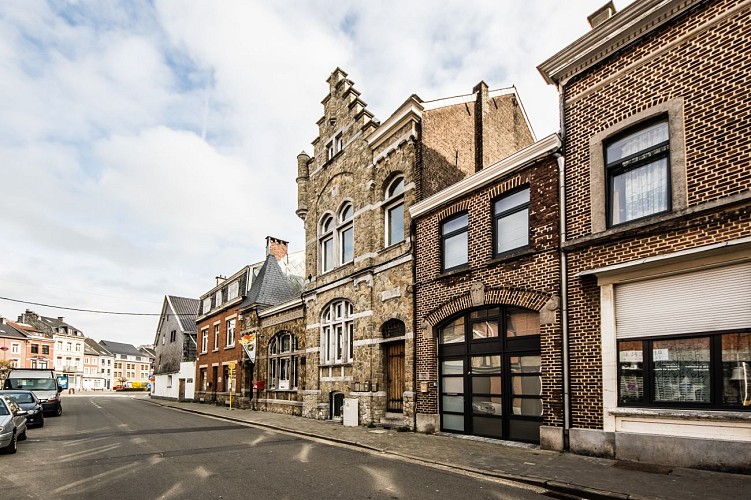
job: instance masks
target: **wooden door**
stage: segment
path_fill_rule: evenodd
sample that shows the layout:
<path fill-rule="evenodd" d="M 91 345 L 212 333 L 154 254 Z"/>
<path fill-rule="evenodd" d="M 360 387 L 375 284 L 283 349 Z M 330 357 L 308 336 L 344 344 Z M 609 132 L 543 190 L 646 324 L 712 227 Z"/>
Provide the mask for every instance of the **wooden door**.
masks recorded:
<path fill-rule="evenodd" d="M 179 387 L 178 400 L 180 401 L 184 401 L 185 399 L 185 383 L 186 383 L 185 379 L 181 378 L 180 380 L 179 378 Z"/>
<path fill-rule="evenodd" d="M 385 343 L 386 375 L 387 411 L 392 412 L 403 412 L 404 373 L 404 361 L 405 345 L 404 341 Z"/>

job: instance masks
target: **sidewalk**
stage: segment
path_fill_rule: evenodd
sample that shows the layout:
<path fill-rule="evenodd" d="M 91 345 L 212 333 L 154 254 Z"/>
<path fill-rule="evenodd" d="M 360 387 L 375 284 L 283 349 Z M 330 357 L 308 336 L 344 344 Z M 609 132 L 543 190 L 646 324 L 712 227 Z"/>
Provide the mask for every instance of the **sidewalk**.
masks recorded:
<path fill-rule="evenodd" d="M 751 498 L 751 475 L 743 475 L 626 463 L 610 460 L 542 450 L 535 447 L 496 440 L 444 434 L 433 435 L 363 427 L 346 427 L 337 422 L 317 420 L 268 412 L 232 409 L 206 404 L 150 399 L 150 403 L 195 413 L 355 446 L 374 451 L 406 458 L 433 465 L 531 484 L 559 493 L 565 493 L 584 498 L 659 499 L 728 499 Z"/>

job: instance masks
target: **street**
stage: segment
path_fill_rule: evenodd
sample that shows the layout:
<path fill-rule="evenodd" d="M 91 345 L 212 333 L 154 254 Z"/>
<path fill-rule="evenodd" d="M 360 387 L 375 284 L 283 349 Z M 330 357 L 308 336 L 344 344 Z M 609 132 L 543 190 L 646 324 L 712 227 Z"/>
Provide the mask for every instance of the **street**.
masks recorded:
<path fill-rule="evenodd" d="M 114 499 L 153 498 L 347 498 L 429 499 L 438 498 L 546 498 L 524 485 L 515 486 L 429 467 L 364 451 L 178 411 L 151 404 L 141 396 L 116 395 L 86 396 L 64 397 L 64 414 L 60 417 L 47 419 L 45 427 L 29 429 L 27 440 L 20 443 L 18 454 L 0 456 L 0 490 L 2 498 L 47 498 L 65 496 Z"/>

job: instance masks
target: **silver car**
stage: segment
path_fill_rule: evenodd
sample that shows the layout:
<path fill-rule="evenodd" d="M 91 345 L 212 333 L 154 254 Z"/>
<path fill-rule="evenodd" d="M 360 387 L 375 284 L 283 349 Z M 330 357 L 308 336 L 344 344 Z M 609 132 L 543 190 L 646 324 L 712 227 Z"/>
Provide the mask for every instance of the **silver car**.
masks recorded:
<path fill-rule="evenodd" d="M 17 441 L 26 439 L 27 435 L 26 411 L 21 409 L 14 401 L 0 397 L 0 452 L 11 454 L 16 453 L 17 449 Z"/>

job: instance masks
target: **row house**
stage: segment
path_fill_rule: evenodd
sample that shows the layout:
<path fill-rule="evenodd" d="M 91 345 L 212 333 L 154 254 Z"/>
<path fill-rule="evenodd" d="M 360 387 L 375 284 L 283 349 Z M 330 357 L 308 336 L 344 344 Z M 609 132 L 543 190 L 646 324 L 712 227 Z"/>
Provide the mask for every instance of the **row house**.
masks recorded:
<path fill-rule="evenodd" d="M 106 378 L 100 369 L 100 362 L 99 351 L 95 349 L 91 346 L 91 339 L 86 338 L 84 342 L 83 378 L 82 387 L 83 390 L 102 390 L 106 388 Z"/>
<path fill-rule="evenodd" d="M 92 352 L 97 353 L 91 355 L 92 359 L 97 359 L 99 377 L 94 377 L 94 368 L 89 361 L 90 369 L 89 374 L 95 389 L 112 390 L 116 383 L 114 375 L 114 364 L 115 358 L 113 354 L 93 339 L 87 338 L 85 341 L 85 352 Z M 96 378 L 101 379 L 101 386 L 96 384 Z"/>
<path fill-rule="evenodd" d="M 561 324 L 559 315 L 560 291 L 558 164 L 556 157 L 562 142 L 553 134 L 413 205 L 409 210 L 415 227 L 415 297 L 418 332 L 415 340 L 417 365 L 416 430 L 423 432 L 441 431 L 528 442 L 539 442 L 539 426 L 561 424 Z"/>
<path fill-rule="evenodd" d="M 54 370 L 58 377 L 67 378 L 69 389 L 83 389 L 84 361 L 84 346 L 85 336 L 80 330 L 65 322 L 63 317 L 56 318 L 41 316 L 28 309 L 17 319 L 19 323 L 27 324 L 52 337 L 54 344 Z"/>
<path fill-rule="evenodd" d="M 11 366 L 17 368 L 26 367 L 26 355 L 28 338 L 21 328 L 17 328 L 4 318 L 0 317 L 0 351 L 2 351 L 2 360 L 9 362 Z"/>
<path fill-rule="evenodd" d="M 751 460 L 751 178 L 751 97 L 751 5 L 733 0 L 637 0 L 616 15 L 611 3 L 591 17 L 593 30 L 538 66 L 543 77 L 559 89 L 564 150 L 565 220 L 562 246 L 565 301 L 563 360 L 565 371 L 563 424 L 553 423 L 543 430 L 545 447 L 628 460 L 746 471 Z"/>
<path fill-rule="evenodd" d="M 196 378 L 198 382 L 195 398 L 200 401 L 222 404 L 231 397 L 240 404 L 248 405 L 253 395 L 253 381 L 255 365 L 254 353 L 257 348 L 257 324 L 252 318 L 258 311 L 288 300 L 299 293 L 302 276 L 290 279 L 301 267 L 300 263 L 304 257 L 302 253 L 288 254 L 287 242 L 273 237 L 266 237 L 266 260 L 245 267 L 228 278 L 218 277 L 216 286 L 200 297 L 199 311 L 196 320 L 199 339 L 196 363 Z M 242 314 L 253 311 L 245 319 Z"/>
<path fill-rule="evenodd" d="M 132 345 L 123 343 L 105 340 L 102 340 L 98 343 L 113 356 L 113 374 L 114 384 L 113 388 L 118 386 L 131 387 L 135 383 L 142 387 L 146 387 L 149 382 L 149 377 L 151 369 L 151 362 L 149 357 Z"/>
<path fill-rule="evenodd" d="M 246 356 L 243 357 L 243 369 L 252 369 L 253 378 L 243 390 L 244 400 L 254 399 L 253 408 L 297 415 L 302 415 L 302 392 L 306 387 L 304 369 L 305 333 L 301 295 L 305 265 L 303 251 L 287 255 L 287 242 L 271 238 L 266 262 L 260 269 L 247 295 L 239 307 L 240 333 Z"/>
<path fill-rule="evenodd" d="M 54 342 L 51 336 L 40 331 L 31 325 L 20 323 L 11 323 L 16 329 L 22 331 L 27 337 L 26 361 L 25 368 L 51 369 L 53 367 L 54 353 Z"/>
<path fill-rule="evenodd" d="M 197 344 L 196 331 L 196 322 L 200 301 L 195 299 L 168 295 L 165 296 L 153 346 L 154 356 L 153 379 L 151 389 L 151 396 L 155 398 L 173 399 L 178 401 L 193 400 L 195 392 L 195 381 Z"/>
<path fill-rule="evenodd" d="M 468 95 L 427 102 L 412 95 L 382 124 L 376 121 L 345 72 L 337 68 L 328 78 L 329 92 L 323 100 L 324 115 L 317 122 L 319 128 L 312 157 L 303 152 L 298 157 L 298 216 L 304 220 L 306 248 L 306 283 L 303 295 L 306 329 L 304 361 L 306 385 L 302 391 L 304 417 L 340 420 L 345 398 L 355 398 L 359 423 L 381 423 L 412 427 L 415 415 L 414 297 L 413 248 L 409 207 L 419 199 L 427 197 L 533 142 L 533 136 L 514 88 L 492 91 L 482 82 Z"/>

